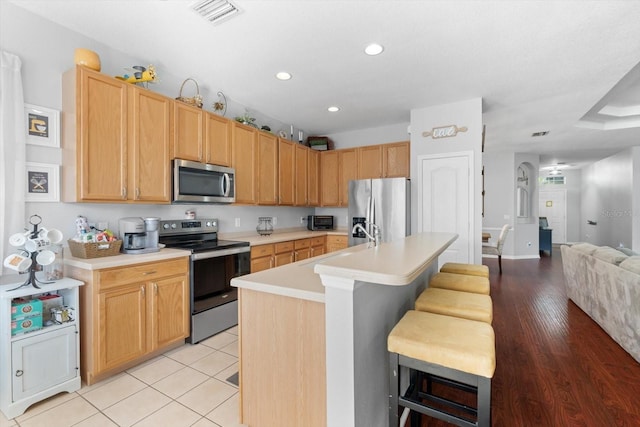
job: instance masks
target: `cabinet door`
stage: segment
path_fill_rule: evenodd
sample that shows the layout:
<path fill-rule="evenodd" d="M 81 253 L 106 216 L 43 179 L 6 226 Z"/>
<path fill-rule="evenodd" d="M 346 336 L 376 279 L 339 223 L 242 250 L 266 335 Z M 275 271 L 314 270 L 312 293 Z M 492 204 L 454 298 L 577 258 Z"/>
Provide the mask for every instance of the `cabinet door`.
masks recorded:
<path fill-rule="evenodd" d="M 295 144 L 295 163 L 294 186 L 295 190 L 294 205 L 297 206 L 306 206 L 309 204 L 308 199 L 308 154 L 310 150 L 306 147 L 299 144 Z"/>
<path fill-rule="evenodd" d="M 348 206 L 348 181 L 357 179 L 357 153 L 356 149 L 348 149 L 346 150 L 338 150 L 339 158 L 339 206 Z"/>
<path fill-rule="evenodd" d="M 310 258 L 311 254 L 310 245 L 311 247 L 311 239 L 300 239 L 294 241 L 294 261 L 298 261 Z"/>
<path fill-rule="evenodd" d="M 99 338 L 96 354 L 97 360 L 97 374 L 108 369 L 117 367 L 124 363 L 134 360 L 146 353 L 147 346 L 146 342 L 147 336 L 146 332 L 147 320 L 146 285 L 142 282 L 102 292 L 98 296 L 98 309 L 95 314 L 99 320 L 94 322 L 95 327 L 99 330 L 94 332 Z"/>
<path fill-rule="evenodd" d="M 251 260 L 251 273 L 253 273 L 269 269 L 274 267 L 274 257 L 270 255 L 264 257 L 256 258 Z"/>
<path fill-rule="evenodd" d="M 308 206 L 320 206 L 320 152 L 315 150 L 307 149 L 308 161 L 307 189 L 308 195 Z"/>
<path fill-rule="evenodd" d="M 174 147 L 173 158 L 196 161 L 203 161 L 203 111 L 198 108 L 179 102 L 174 102 Z"/>
<path fill-rule="evenodd" d="M 347 236 L 328 235 L 326 239 L 327 243 L 326 244 L 327 249 L 326 251 L 327 253 L 344 249 L 348 247 L 348 240 Z"/>
<path fill-rule="evenodd" d="M 257 132 L 258 154 L 258 174 L 256 183 L 258 190 L 258 204 L 267 205 L 276 205 L 278 202 L 278 140 L 275 136 L 261 132 Z"/>
<path fill-rule="evenodd" d="M 232 131 L 232 122 L 229 120 L 211 113 L 205 113 L 205 143 L 206 163 L 227 166 L 231 166 L 231 153 Z"/>
<path fill-rule="evenodd" d="M 233 130 L 232 151 L 232 164 L 235 169 L 236 199 L 236 203 L 243 204 L 256 204 L 256 188 L 255 181 L 257 165 L 257 138 L 255 129 L 250 128 L 234 122 Z"/>
<path fill-rule="evenodd" d="M 130 180 L 128 198 L 136 201 L 147 202 L 170 202 L 170 187 L 171 179 L 170 156 L 172 107 L 174 102 L 168 98 L 153 92 L 131 85 L 129 95 L 129 124 L 130 136 L 129 140 Z"/>
<path fill-rule="evenodd" d="M 58 385 L 79 375 L 79 365 L 76 358 L 77 352 L 77 330 L 76 325 L 71 326 L 40 334 L 35 336 L 13 341 L 11 345 L 12 359 L 12 400 L 16 401 L 36 394 L 53 386 Z"/>
<path fill-rule="evenodd" d="M 278 146 L 279 186 L 279 205 L 293 205 L 295 189 L 294 185 L 295 161 L 295 154 L 296 144 L 282 139 L 278 139 Z"/>
<path fill-rule="evenodd" d="M 339 178 L 338 151 L 323 151 L 320 158 L 321 172 L 321 206 L 339 206 Z"/>
<path fill-rule="evenodd" d="M 403 177 L 410 178 L 410 144 L 408 140 L 403 142 L 393 143 L 383 145 L 383 171 L 384 177 Z"/>
<path fill-rule="evenodd" d="M 189 335 L 189 284 L 187 275 L 181 275 L 155 281 L 150 283 L 150 290 L 153 294 L 152 313 L 151 350 L 165 346 L 184 339 Z"/>
<path fill-rule="evenodd" d="M 383 175 L 382 153 L 383 153 L 382 145 L 375 145 L 373 146 L 365 146 L 357 148 L 358 160 L 358 179 L 366 179 L 381 178 Z"/>
<path fill-rule="evenodd" d="M 77 191 L 79 199 L 85 201 L 122 201 L 127 199 L 127 88 L 128 84 L 82 67 L 78 67 L 77 86 L 77 106 L 76 117 L 78 161 Z"/>

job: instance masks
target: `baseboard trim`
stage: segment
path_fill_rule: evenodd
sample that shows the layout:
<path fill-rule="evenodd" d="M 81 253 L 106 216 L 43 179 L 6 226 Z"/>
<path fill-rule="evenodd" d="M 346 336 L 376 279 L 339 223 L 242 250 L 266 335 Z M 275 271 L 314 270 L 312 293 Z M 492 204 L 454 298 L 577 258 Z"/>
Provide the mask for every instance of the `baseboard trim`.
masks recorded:
<path fill-rule="evenodd" d="M 502 259 L 518 260 L 525 259 L 540 259 L 540 254 L 536 255 L 532 254 L 533 255 L 522 255 L 518 256 L 508 255 L 510 256 L 504 255 L 503 254 Z M 484 255 L 481 257 L 486 258 L 492 258 L 496 259 L 499 258 L 495 255 Z"/>

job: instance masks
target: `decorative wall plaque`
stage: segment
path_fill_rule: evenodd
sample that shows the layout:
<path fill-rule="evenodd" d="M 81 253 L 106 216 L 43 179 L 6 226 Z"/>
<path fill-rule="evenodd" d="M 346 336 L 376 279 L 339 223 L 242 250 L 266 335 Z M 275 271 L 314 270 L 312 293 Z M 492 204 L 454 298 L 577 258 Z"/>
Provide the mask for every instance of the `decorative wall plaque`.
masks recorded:
<path fill-rule="evenodd" d="M 465 132 L 469 129 L 466 127 L 458 127 L 455 125 L 446 126 L 433 128 L 431 131 L 426 131 L 422 132 L 422 137 L 432 137 L 433 139 L 437 139 L 450 137 L 454 137 L 460 132 Z"/>

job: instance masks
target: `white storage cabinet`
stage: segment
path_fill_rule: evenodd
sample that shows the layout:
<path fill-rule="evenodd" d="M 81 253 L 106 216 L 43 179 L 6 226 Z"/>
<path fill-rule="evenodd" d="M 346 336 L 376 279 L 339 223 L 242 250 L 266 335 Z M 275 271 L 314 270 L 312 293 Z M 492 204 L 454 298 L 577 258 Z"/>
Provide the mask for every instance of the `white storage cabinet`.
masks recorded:
<path fill-rule="evenodd" d="M 81 388 L 81 380 L 79 366 L 79 287 L 83 282 L 65 277 L 50 284 L 39 284 L 40 289 L 29 286 L 11 290 L 23 282 L 16 282 L 23 276 L 1 276 L 0 284 L 0 409 L 9 420 L 20 415 L 32 404 L 61 392 L 74 392 Z M 75 311 L 75 317 L 73 321 L 56 325 L 46 326 L 39 330 L 17 335 L 11 337 L 11 303 L 13 298 L 28 297 L 46 293 L 55 293 L 63 297 L 64 305 L 72 307 Z"/>

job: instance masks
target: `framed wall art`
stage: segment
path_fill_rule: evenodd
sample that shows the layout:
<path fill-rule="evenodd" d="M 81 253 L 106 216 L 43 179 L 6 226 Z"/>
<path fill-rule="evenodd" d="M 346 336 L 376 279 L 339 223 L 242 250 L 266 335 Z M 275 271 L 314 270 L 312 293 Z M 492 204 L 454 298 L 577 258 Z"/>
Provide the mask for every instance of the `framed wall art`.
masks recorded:
<path fill-rule="evenodd" d="M 26 162 L 26 175 L 27 187 L 25 197 L 25 201 L 30 202 L 59 202 L 60 198 L 60 186 L 59 165 L 28 162 Z"/>
<path fill-rule="evenodd" d="M 29 104 L 25 104 L 26 143 L 34 145 L 56 148 L 60 148 L 60 116 L 59 111 L 44 107 Z"/>

